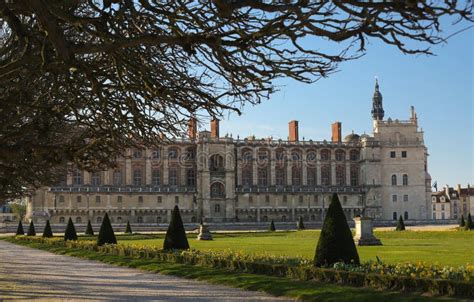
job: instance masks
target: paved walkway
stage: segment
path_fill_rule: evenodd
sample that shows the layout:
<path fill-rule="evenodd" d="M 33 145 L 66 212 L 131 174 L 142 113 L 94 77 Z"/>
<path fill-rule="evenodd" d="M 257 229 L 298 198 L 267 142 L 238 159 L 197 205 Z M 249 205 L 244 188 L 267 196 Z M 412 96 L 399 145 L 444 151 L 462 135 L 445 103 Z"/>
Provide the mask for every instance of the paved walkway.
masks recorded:
<path fill-rule="evenodd" d="M 107 301 L 207 301 L 289 301 L 285 299 L 270 296 L 263 293 L 248 291 L 170 276 L 144 272 L 136 269 L 120 267 L 83 259 L 55 254 L 22 246 L 16 245 L 0 240 L 0 301 L 35 299 L 45 301 L 57 300 L 78 301 L 89 301 L 94 300 Z"/>

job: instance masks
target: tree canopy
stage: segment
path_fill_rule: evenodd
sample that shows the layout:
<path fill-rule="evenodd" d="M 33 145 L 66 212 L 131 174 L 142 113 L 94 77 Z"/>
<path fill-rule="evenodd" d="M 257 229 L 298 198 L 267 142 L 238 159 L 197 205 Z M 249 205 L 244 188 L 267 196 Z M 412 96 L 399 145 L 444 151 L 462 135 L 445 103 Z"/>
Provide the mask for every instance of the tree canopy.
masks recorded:
<path fill-rule="evenodd" d="M 311 83 L 336 71 L 340 62 L 357 58 L 364 54 L 368 39 L 378 39 L 408 54 L 431 54 L 430 45 L 445 42 L 441 19 L 447 15 L 460 22 L 472 22 L 472 1 L 453 1 L 282 1 L 218 0 L 211 1 L 87 0 L 0 0 L 0 164 L 0 197 L 17 197 L 29 189 L 59 181 L 70 162 L 83 169 L 100 169 L 113 165 L 115 156 L 122 155 L 124 148 L 145 144 L 150 145 L 163 141 L 164 135 L 179 136 L 189 117 L 196 115 L 218 116 L 227 110 L 239 113 L 244 103 L 257 104 L 275 91 L 274 79 L 288 77 L 302 82 Z M 323 47 L 331 43 L 336 47 Z"/>

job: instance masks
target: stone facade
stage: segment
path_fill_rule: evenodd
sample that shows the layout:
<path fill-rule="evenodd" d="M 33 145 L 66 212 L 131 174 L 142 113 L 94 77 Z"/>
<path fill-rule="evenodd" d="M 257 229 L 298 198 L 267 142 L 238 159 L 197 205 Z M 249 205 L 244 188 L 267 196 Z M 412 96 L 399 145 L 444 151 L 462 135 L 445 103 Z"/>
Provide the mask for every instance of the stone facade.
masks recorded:
<path fill-rule="evenodd" d="M 374 96 L 375 109 L 372 135 L 351 134 L 341 139 L 341 123 L 337 122 L 332 127 L 332 141 L 300 140 L 298 136 L 298 121 L 291 121 L 289 125 L 289 141 L 251 138 L 244 139 L 219 136 L 219 123 L 216 119 L 211 122 L 211 132 L 203 131 L 197 133 L 195 120 L 190 121 L 188 136 L 156 149 L 129 150 L 126 157 L 118 160 L 116 169 L 91 173 L 86 171 L 72 170 L 64 183 L 58 186 L 40 189 L 29 199 L 28 218 L 38 221 L 50 219 L 52 223 L 66 223 L 70 216 L 77 223 L 87 223 L 88 218 L 98 224 L 107 211 L 113 223 L 168 223 L 173 207 L 179 205 L 184 222 L 198 222 L 201 218 L 208 222 L 240 222 L 295 221 L 301 216 L 307 221 L 321 221 L 329 204 L 332 193 L 337 192 L 348 220 L 361 213 L 379 220 L 392 220 L 402 215 L 407 219 L 432 219 L 429 209 L 431 194 L 431 180 L 427 170 L 427 153 L 414 108 L 408 120 L 383 120 L 382 97 L 377 86 Z"/>

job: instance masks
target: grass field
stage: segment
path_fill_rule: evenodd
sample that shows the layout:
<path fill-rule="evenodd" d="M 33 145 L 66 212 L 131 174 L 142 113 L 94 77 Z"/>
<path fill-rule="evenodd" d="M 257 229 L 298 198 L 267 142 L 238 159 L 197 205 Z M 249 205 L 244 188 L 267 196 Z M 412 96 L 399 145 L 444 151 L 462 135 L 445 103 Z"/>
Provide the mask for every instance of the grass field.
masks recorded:
<path fill-rule="evenodd" d="M 421 261 L 433 264 L 455 266 L 474 265 L 474 232 L 454 231 L 409 231 L 403 232 L 386 231 L 374 233 L 382 242 L 384 246 L 358 247 L 359 254 L 362 261 L 375 260 L 376 255 L 386 263 L 393 263 L 408 262 L 415 263 Z M 231 250 L 245 253 L 279 255 L 295 257 L 313 258 L 320 231 L 307 230 L 298 232 L 230 233 L 213 234 L 215 241 L 199 241 L 195 239 L 196 234 L 188 234 L 188 238 L 191 248 L 202 250 Z M 145 236 L 126 236 L 118 238 L 120 244 L 138 244 L 162 247 L 164 235 L 147 235 Z"/>

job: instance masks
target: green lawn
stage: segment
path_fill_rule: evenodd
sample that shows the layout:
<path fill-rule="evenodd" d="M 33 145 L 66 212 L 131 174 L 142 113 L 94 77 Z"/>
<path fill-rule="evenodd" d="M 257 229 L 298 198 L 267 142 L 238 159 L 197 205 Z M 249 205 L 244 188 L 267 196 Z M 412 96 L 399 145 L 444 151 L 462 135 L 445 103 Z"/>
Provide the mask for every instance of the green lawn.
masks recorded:
<path fill-rule="evenodd" d="M 364 247 L 357 247 L 362 261 L 375 260 L 376 255 L 387 263 L 409 262 L 413 263 L 421 261 L 433 264 L 455 266 L 474 265 L 474 232 L 454 231 L 408 231 L 404 232 L 385 231 L 374 233 L 382 242 L 384 246 Z M 202 250 L 230 250 L 254 254 L 262 254 L 281 255 L 294 257 L 298 256 L 313 259 L 320 231 L 307 230 L 298 232 L 252 233 L 237 233 L 213 234 L 215 241 L 199 241 L 195 239 L 196 234 L 188 234 L 188 238 L 191 248 Z M 136 236 L 118 236 L 119 244 L 140 244 L 162 247 L 164 235 L 140 235 Z"/>

